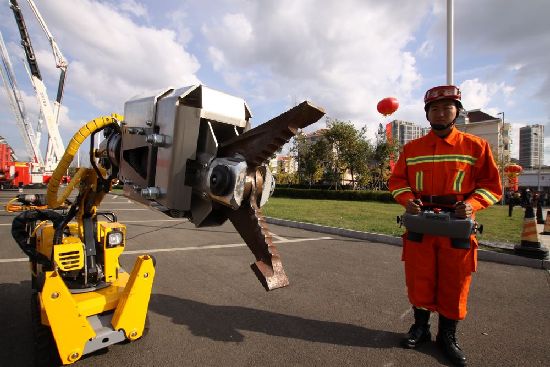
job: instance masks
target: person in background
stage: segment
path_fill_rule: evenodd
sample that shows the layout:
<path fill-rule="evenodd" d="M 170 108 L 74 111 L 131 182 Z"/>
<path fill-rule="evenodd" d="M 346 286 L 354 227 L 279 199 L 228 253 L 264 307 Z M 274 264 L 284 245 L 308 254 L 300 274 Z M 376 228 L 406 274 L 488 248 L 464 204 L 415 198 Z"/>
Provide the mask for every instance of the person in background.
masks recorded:
<path fill-rule="evenodd" d="M 513 203 L 513 191 L 512 189 L 508 189 L 505 194 L 505 203 L 509 203 L 508 204 L 509 213 L 508 211 L 509 217 L 511 217 L 514 204 Z"/>
<path fill-rule="evenodd" d="M 519 191 L 515 191 L 511 190 L 509 191 L 510 193 L 509 198 L 507 198 L 508 202 L 509 212 L 509 217 L 513 216 L 512 215 L 513 210 L 514 206 L 520 206 L 521 204 L 521 195 Z"/>
<path fill-rule="evenodd" d="M 542 204 L 542 193 L 540 192 L 536 192 L 533 196 L 533 206 L 536 207 L 536 218 L 537 224 L 544 224 L 543 214 L 542 211 L 543 211 Z"/>
<path fill-rule="evenodd" d="M 522 195 L 522 205 L 523 207 L 527 207 L 532 206 L 532 202 L 533 196 L 529 188 L 525 189 Z"/>
<path fill-rule="evenodd" d="M 396 201 L 405 207 L 406 213 L 419 214 L 423 208 L 434 207 L 453 212 L 457 218 L 475 218 L 475 212 L 498 202 L 502 195 L 501 180 L 489 144 L 481 138 L 461 132 L 453 126 L 462 109 L 460 89 L 452 84 L 433 88 L 427 91 L 424 99 L 426 116 L 431 126 L 429 134 L 405 144 L 389 180 L 389 188 Z M 466 357 L 456 338 L 457 323 L 465 318 L 467 311 L 467 302 L 472 272 L 476 271 L 478 246 L 475 234 L 464 240 L 457 240 L 444 236 L 437 236 L 407 231 L 403 237 L 403 255 L 408 296 L 413 309 L 414 321 L 402 343 L 405 348 L 414 348 L 431 339 L 430 322 L 430 312 L 436 312 L 440 315 L 436 343 L 454 365 L 466 365 Z"/>

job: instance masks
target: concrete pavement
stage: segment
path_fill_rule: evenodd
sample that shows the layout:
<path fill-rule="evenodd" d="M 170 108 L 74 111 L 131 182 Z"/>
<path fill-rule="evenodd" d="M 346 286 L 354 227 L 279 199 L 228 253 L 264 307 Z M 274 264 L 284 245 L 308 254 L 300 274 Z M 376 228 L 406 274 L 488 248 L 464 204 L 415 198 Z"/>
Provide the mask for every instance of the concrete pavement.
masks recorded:
<path fill-rule="evenodd" d="M 270 224 L 290 282 L 290 287 L 265 293 L 248 267 L 253 258 L 231 225 L 197 229 L 185 220 L 174 220 L 117 196 L 109 196 L 102 208 L 113 210 L 128 227 L 128 245 L 121 261 L 125 268 L 131 268 L 137 253 L 151 252 L 157 257 L 157 272 L 149 313 L 151 327 L 148 336 L 134 343 L 110 347 L 108 351 L 89 356 L 78 362 L 77 366 L 331 366 L 439 366 L 448 364 L 433 342 L 415 351 L 399 348 L 399 340 L 410 325 L 412 317 L 407 299 L 399 247 L 373 241 Z M 548 341 L 550 337 L 550 274 L 545 270 L 485 261 L 480 261 L 471 289 L 468 318 L 460 324 L 458 337 L 468 356 L 471 366 L 548 366 Z M 0 364 L 8 366 L 30 366 L 32 359 L 29 306 L 30 289 L 28 265 L 9 233 L 12 214 L 0 212 L 0 321 L 3 331 L 0 335 Z M 0 203 L 6 202 L 6 195 L 0 192 Z M 432 318 L 434 332 L 438 320 Z"/>

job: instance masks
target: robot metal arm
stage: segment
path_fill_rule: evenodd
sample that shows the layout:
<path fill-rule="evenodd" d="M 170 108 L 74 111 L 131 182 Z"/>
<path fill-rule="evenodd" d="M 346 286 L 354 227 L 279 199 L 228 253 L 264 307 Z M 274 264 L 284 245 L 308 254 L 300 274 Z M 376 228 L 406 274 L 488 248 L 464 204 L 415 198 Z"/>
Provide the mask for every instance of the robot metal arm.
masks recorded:
<path fill-rule="evenodd" d="M 263 286 L 268 290 L 285 286 L 289 283 L 259 207 L 266 203 L 274 188 L 274 180 L 268 168 L 264 165 L 271 155 L 284 145 L 297 131 L 317 121 L 324 115 L 324 111 L 308 102 L 304 102 L 258 127 L 250 129 L 249 119 L 251 115 L 245 101 L 201 85 L 175 89 L 168 89 L 151 96 L 135 98 L 125 103 L 124 119 L 119 129 L 105 128 L 105 139 L 96 155 L 100 157 L 100 165 L 108 170 L 110 177 L 118 177 L 124 185 L 124 196 L 157 209 L 172 217 L 186 217 L 198 227 L 224 224 L 227 219 L 231 221 L 257 259 L 251 266 Z"/>

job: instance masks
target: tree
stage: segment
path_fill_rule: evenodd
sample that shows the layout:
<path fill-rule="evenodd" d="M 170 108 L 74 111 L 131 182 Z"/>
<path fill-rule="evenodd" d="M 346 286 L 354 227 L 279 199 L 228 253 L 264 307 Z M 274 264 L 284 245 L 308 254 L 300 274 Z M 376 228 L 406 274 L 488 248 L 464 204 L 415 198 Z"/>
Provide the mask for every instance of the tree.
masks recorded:
<path fill-rule="evenodd" d="M 358 142 L 357 153 L 357 161 L 353 171 L 355 174 L 355 181 L 358 187 L 363 188 L 367 187 L 371 184 L 373 176 L 369 168 L 369 164 L 372 160 L 374 152 L 372 145 L 367 139 L 363 138 Z"/>
<path fill-rule="evenodd" d="M 307 138 L 305 134 L 299 132 L 294 139 L 291 154 L 294 156 L 298 163 L 298 181 L 301 183 L 307 183 L 310 187 L 321 179 L 326 165 L 329 147 L 325 139 L 319 139 L 318 141 L 314 142 Z"/>
<path fill-rule="evenodd" d="M 374 149 L 373 157 L 371 167 L 371 171 L 373 175 L 372 188 L 377 190 L 387 189 L 387 183 L 391 173 L 390 162 L 397 160 L 399 153 L 399 144 L 394 140 L 378 140 Z"/>
<path fill-rule="evenodd" d="M 278 172 L 275 176 L 275 177 L 277 184 L 282 185 L 289 185 L 298 183 L 298 176 L 296 172 Z"/>
<path fill-rule="evenodd" d="M 330 176 L 336 189 L 341 181 L 343 176 L 348 172 L 351 177 L 351 181 L 353 188 L 357 188 L 357 178 L 362 177 L 363 183 L 367 177 L 368 163 L 372 154 L 372 148 L 370 143 L 366 137 L 366 129 L 357 130 L 353 124 L 349 121 L 345 122 L 340 120 L 327 118 L 327 130 L 324 135 L 331 149 L 329 156 L 331 172 Z"/>

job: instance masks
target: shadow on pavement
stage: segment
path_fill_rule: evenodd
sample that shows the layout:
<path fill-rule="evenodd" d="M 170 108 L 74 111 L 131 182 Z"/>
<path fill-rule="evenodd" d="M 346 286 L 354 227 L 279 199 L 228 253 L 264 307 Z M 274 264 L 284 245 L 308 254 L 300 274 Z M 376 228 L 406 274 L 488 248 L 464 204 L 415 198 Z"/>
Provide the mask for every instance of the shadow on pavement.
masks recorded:
<path fill-rule="evenodd" d="M 152 294 L 149 305 L 149 310 L 162 315 L 170 317 L 174 323 L 188 326 L 194 336 L 206 337 L 214 341 L 231 342 L 244 342 L 244 336 L 238 330 L 245 330 L 262 333 L 272 336 L 297 339 L 314 342 L 356 347 L 379 348 L 396 348 L 401 349 L 400 342 L 405 334 L 381 330 L 377 330 L 340 322 L 316 320 L 239 306 L 217 306 L 163 294 Z M 431 356 L 443 365 L 449 365 L 446 359 L 438 349 L 434 342 L 425 344 L 416 349 L 413 353 L 422 353 Z"/>
<path fill-rule="evenodd" d="M 174 323 L 188 326 L 193 335 L 207 337 L 216 341 L 225 341 L 242 342 L 245 336 L 238 331 L 245 330 L 263 333 L 269 335 L 337 345 L 385 348 L 392 348 L 398 346 L 402 334 L 386 331 L 370 329 L 345 323 L 307 319 L 299 317 L 239 306 L 216 306 L 163 294 L 152 294 L 149 306 L 151 311 L 171 317 Z"/>
<path fill-rule="evenodd" d="M 206 337 L 216 341 L 223 341 L 242 342 L 245 336 L 238 331 L 245 330 L 263 333 L 269 335 L 337 345 L 382 348 L 393 348 L 398 347 L 403 334 L 388 331 L 376 330 L 354 325 L 339 322 L 316 320 L 239 306 L 216 306 L 163 294 L 153 294 L 149 303 L 150 310 L 159 314 L 171 317 L 174 323 L 188 326 L 193 335 Z"/>
<path fill-rule="evenodd" d="M 23 281 L 19 283 L 6 283 L 0 284 L 0 323 L 2 326 L 2 331 L 0 334 L 0 365 L 5 366 L 28 366 L 32 365 L 32 336 L 30 316 L 30 312 L 31 286 L 30 281 Z"/>
<path fill-rule="evenodd" d="M 150 311 L 170 317 L 175 324 L 186 325 L 194 336 L 206 337 L 214 341 L 231 342 L 244 342 L 244 335 L 238 330 L 245 330 L 263 333 L 267 335 L 337 345 L 383 349 L 390 348 L 400 348 L 399 343 L 403 334 L 389 331 L 377 330 L 340 322 L 316 320 L 239 306 L 216 306 L 163 294 L 152 294 L 149 306 Z M 10 283 L 0 284 L 0 318 L 3 330 L 0 334 L 0 361 L 7 366 L 32 366 L 32 337 L 30 317 L 30 303 L 31 289 L 29 280 L 18 284 Z M 433 343 L 427 343 L 414 352 L 430 355 L 440 363 L 447 366 L 446 360 Z M 106 353 L 106 349 L 83 358 L 88 359 L 94 355 Z"/>

